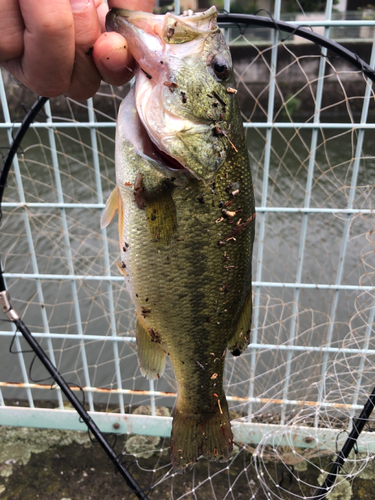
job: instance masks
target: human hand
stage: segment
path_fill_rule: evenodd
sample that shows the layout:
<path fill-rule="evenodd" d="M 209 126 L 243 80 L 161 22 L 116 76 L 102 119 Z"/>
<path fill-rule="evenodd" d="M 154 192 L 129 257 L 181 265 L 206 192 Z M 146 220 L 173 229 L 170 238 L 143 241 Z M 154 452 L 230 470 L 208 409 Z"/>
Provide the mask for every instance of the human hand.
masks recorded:
<path fill-rule="evenodd" d="M 122 36 L 116 33 L 105 33 L 105 18 L 108 8 L 103 0 L 1 0 L 0 5 L 0 64 L 10 71 L 19 81 L 39 95 L 53 97 L 63 94 L 78 100 L 83 100 L 93 96 L 98 89 L 102 79 L 113 85 L 125 84 L 132 76 L 133 59 Z M 108 0 L 109 7 L 117 7 L 152 12 L 155 0 Z"/>

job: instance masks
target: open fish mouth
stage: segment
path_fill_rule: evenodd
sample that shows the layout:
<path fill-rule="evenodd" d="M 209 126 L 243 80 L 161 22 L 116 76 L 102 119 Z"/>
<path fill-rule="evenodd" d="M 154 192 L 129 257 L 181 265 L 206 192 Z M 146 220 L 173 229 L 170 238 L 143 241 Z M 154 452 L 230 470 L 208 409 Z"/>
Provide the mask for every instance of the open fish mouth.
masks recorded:
<path fill-rule="evenodd" d="M 108 13 L 106 19 L 106 30 L 121 32 L 124 22 L 134 26 L 152 34 L 157 34 L 168 43 L 182 43 L 195 37 L 207 34 L 218 30 L 216 19 L 217 19 L 217 11 L 215 7 L 211 7 L 207 11 L 194 13 L 185 15 L 177 15 L 173 13 L 168 13 L 165 15 L 156 15 L 149 13 L 118 8 L 112 8 Z"/>
<path fill-rule="evenodd" d="M 166 77 L 164 81 L 168 80 L 168 64 L 163 64 L 162 57 L 176 56 L 180 58 L 194 51 L 197 44 L 209 36 L 220 32 L 217 23 L 217 12 L 215 7 L 211 7 L 207 11 L 181 17 L 171 13 L 164 15 L 156 15 L 145 12 L 114 8 L 107 13 L 106 20 L 106 30 L 122 34 L 127 40 L 134 58 L 146 77 L 151 80 L 162 76 Z M 194 49 L 189 48 L 189 42 L 194 42 Z"/>
<path fill-rule="evenodd" d="M 219 139 L 214 134 L 215 125 L 211 123 L 203 123 L 191 117 L 178 116 L 179 109 L 174 108 L 176 99 L 162 83 L 153 84 L 139 65 L 138 65 L 136 76 L 136 81 L 134 97 L 136 110 L 143 127 L 142 134 L 146 135 L 152 145 L 156 155 L 163 160 L 163 166 L 173 171 L 184 171 L 192 176 L 205 182 L 212 177 L 213 168 L 205 172 L 205 164 L 201 169 L 202 158 L 212 156 L 212 144 Z M 214 151 L 214 162 L 220 161 L 221 157 L 216 156 L 216 151 Z M 165 81 L 164 75 L 160 81 Z"/>
<path fill-rule="evenodd" d="M 130 145 L 136 155 L 142 158 L 159 171 L 164 173 L 168 178 L 176 174 L 181 174 L 186 175 L 189 171 L 182 163 L 162 149 L 152 140 L 140 118 L 136 105 L 135 98 L 135 88 L 134 85 L 120 106 L 117 133 L 123 142 Z"/>
<path fill-rule="evenodd" d="M 230 106 L 227 102 L 226 88 L 213 72 L 214 65 L 211 61 L 219 56 L 221 61 L 224 57 L 221 52 L 224 40 L 216 22 L 217 12 L 214 7 L 205 12 L 184 16 L 170 14 L 159 16 L 143 12 L 137 12 L 121 9 L 112 9 L 107 15 L 106 27 L 121 34 L 126 38 L 128 46 L 137 63 L 135 90 L 135 107 L 144 128 L 142 133 L 147 135 L 153 146 L 152 154 L 148 155 L 144 151 L 140 151 L 140 157 L 156 159 L 171 171 L 186 171 L 206 184 L 211 182 L 219 168 L 223 165 L 227 157 L 228 143 L 217 131 L 228 130 L 227 117 L 230 113 Z M 207 51 L 207 43 L 211 43 L 212 38 L 217 41 L 213 53 Z M 228 69 L 231 56 L 226 56 L 228 60 Z"/>

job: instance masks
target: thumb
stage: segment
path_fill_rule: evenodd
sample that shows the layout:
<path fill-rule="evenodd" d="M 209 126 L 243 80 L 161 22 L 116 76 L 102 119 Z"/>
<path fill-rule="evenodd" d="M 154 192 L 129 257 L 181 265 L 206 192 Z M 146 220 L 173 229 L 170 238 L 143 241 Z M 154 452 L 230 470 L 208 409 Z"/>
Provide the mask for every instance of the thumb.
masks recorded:
<path fill-rule="evenodd" d="M 123 36 L 114 32 L 106 32 L 101 35 L 94 46 L 93 55 L 94 61 L 104 81 L 113 85 L 121 85 L 129 81 L 134 74 L 134 60 L 129 51 L 127 42 Z M 155 0 L 108 0 L 108 4 L 110 8 L 124 8 L 132 10 L 138 10 L 148 12 L 152 12 L 153 8 L 155 4 Z"/>

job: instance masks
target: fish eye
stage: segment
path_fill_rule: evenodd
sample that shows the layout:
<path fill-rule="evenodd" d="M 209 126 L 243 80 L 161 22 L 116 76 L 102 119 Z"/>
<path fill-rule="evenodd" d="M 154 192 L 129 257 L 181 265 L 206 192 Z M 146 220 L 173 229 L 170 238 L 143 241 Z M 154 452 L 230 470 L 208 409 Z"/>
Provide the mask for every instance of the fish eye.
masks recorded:
<path fill-rule="evenodd" d="M 215 56 L 211 61 L 211 67 L 218 78 L 222 80 L 228 77 L 228 76 L 230 72 L 230 67 L 227 60 L 223 57 L 219 56 Z"/>

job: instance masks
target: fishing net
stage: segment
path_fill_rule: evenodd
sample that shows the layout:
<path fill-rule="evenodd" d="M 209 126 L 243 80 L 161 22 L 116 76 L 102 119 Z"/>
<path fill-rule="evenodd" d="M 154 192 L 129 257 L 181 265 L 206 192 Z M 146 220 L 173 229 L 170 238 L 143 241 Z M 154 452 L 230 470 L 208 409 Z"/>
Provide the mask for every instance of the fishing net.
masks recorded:
<path fill-rule="evenodd" d="M 168 435 L 157 436 L 157 423 L 145 429 L 144 435 L 119 435 L 116 447 L 144 489 L 156 498 L 187 499 L 277 499 L 312 498 L 316 487 L 323 482 L 330 466 L 374 384 L 375 345 L 372 330 L 375 308 L 375 238 L 373 218 L 375 157 L 375 95 L 366 76 L 343 59 L 293 34 L 283 41 L 283 34 L 273 29 L 232 27 L 229 32 L 254 182 L 257 212 L 255 248 L 253 256 L 254 308 L 251 344 L 239 359 L 226 355 L 225 385 L 235 436 L 234 454 L 227 464 L 202 461 L 184 475 L 175 474 L 171 468 Z M 117 89 L 103 84 L 94 99 L 81 104 L 64 97 L 50 100 L 28 132 L 9 177 L 2 210 L 0 249 L 8 289 L 14 306 L 66 380 L 77 390 L 82 389 L 86 408 L 98 412 L 169 416 L 175 401 L 176 381 L 169 363 L 162 378 L 151 383 L 140 375 L 135 348 L 134 309 L 116 265 L 119 253 L 116 222 L 101 231 L 99 219 L 106 200 L 115 185 L 114 146 L 116 112 L 130 85 Z M 19 334 L 15 336 L 10 323 L 1 323 L 0 382 L 0 405 L 64 409 L 64 400 L 26 345 Z M 347 499 L 360 482 L 370 477 L 375 448 L 370 421 L 339 477 L 337 489 Z M 2 100 L 2 122 L 16 126 L 23 113 L 20 102 L 31 104 L 36 97 L 16 87 L 4 71 L 6 98 Z M 370 61 L 371 40 L 364 39 L 355 49 L 364 60 Z M 0 128 L 2 151 L 6 152 L 13 129 Z"/>

